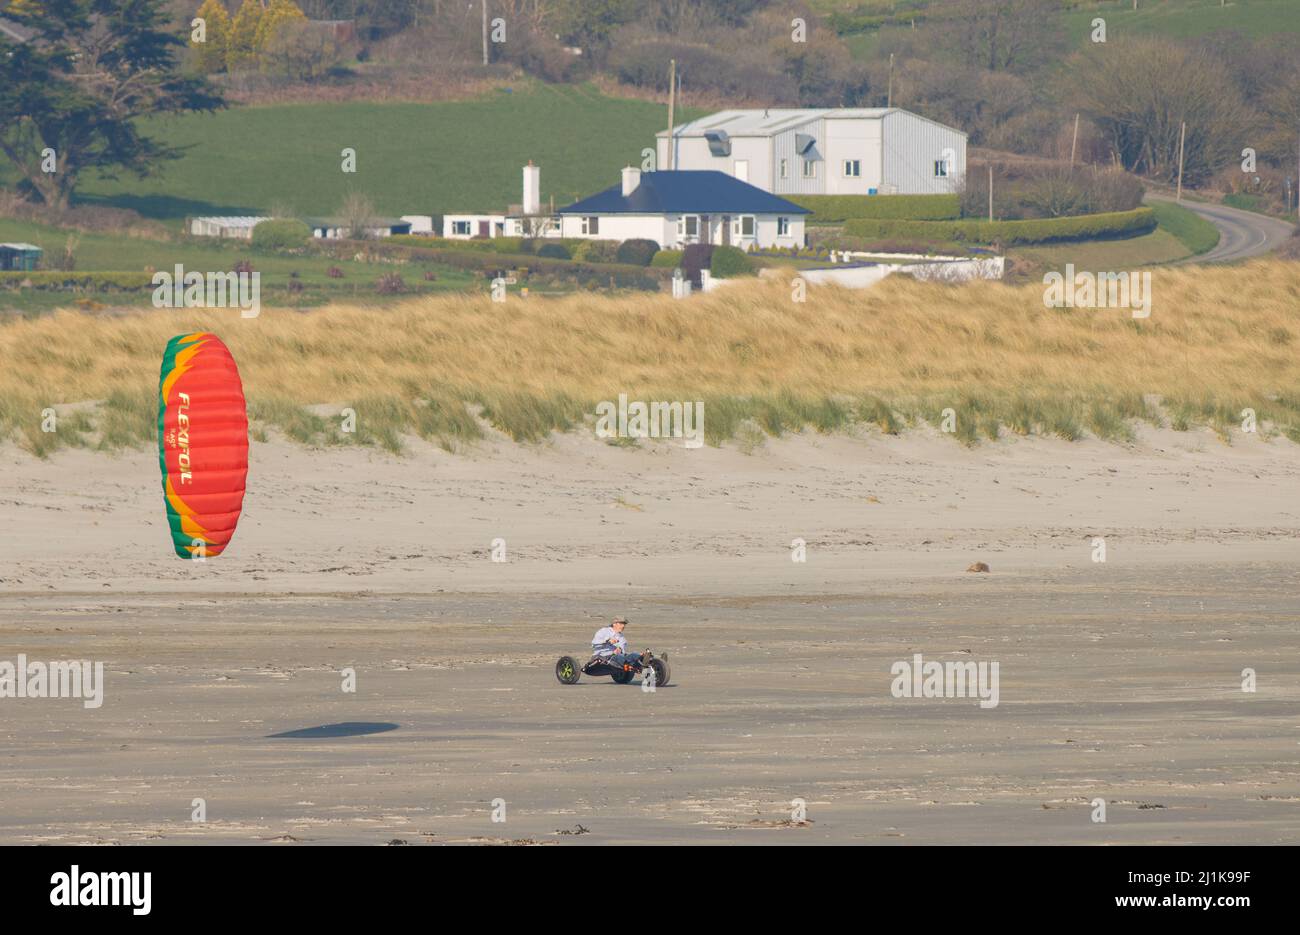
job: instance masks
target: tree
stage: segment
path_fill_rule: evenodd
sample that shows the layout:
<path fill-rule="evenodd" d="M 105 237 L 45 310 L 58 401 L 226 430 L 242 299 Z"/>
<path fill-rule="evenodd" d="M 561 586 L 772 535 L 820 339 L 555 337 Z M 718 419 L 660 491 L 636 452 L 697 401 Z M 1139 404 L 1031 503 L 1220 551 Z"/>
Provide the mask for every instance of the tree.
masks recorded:
<path fill-rule="evenodd" d="M 255 63 L 258 50 L 258 33 L 260 24 L 265 12 L 259 0 L 244 0 L 234 18 L 229 36 L 227 64 L 230 70 L 251 66 Z"/>
<path fill-rule="evenodd" d="M 162 0 L 60 0 L 46 3 L 11 3 L 5 14 L 37 33 L 31 41 L 18 43 L 0 33 L 0 150 L 47 205 L 59 211 L 68 207 L 82 173 L 93 169 L 111 178 L 120 169 L 144 177 L 156 170 L 160 162 L 180 156 L 180 150 L 141 134 L 140 118 L 158 114 L 214 110 L 224 103 L 203 78 L 181 75 L 177 58 L 185 40 L 170 31 Z"/>
<path fill-rule="evenodd" d="M 307 21 L 304 12 L 291 0 L 272 0 L 260 18 L 255 35 L 255 48 L 259 53 L 268 48 L 288 23 Z"/>
<path fill-rule="evenodd" d="M 936 10 L 946 43 L 965 64 L 993 71 L 1026 72 L 1055 57 L 1063 42 L 1058 20 L 1059 3 L 1049 0 L 954 0 L 946 6 Z"/>
<path fill-rule="evenodd" d="M 1242 144 L 1258 123 L 1258 115 L 1245 104 L 1228 70 L 1219 60 L 1167 39 L 1147 37 L 1115 40 L 1098 45 L 1074 58 L 1066 76 L 1078 109 L 1092 121 L 1106 137 L 1124 168 L 1172 182 L 1177 176 L 1182 123 L 1186 122 L 1184 184 L 1198 185 L 1238 157 Z"/>
<path fill-rule="evenodd" d="M 555 0 L 552 11 L 552 22 L 557 33 L 563 38 L 586 50 L 605 46 L 613 30 L 624 23 L 632 21 L 638 13 L 636 0 Z"/>
<path fill-rule="evenodd" d="M 213 73 L 223 71 L 226 67 L 231 24 L 230 16 L 221 0 L 205 0 L 195 15 L 204 21 L 205 27 L 204 41 L 196 44 L 191 38 L 191 46 L 197 50 L 199 65 L 204 72 Z"/>

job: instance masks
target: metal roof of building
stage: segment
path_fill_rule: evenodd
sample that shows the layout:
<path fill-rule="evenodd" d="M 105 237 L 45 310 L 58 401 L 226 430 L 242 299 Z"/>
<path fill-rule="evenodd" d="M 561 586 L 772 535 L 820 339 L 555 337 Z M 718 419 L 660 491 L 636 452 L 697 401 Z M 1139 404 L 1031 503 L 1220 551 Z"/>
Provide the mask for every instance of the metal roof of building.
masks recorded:
<path fill-rule="evenodd" d="M 807 209 L 721 172 L 712 170 L 675 170 L 641 173 L 639 186 L 628 196 L 622 196 L 622 181 L 601 192 L 559 210 L 558 214 L 669 214 L 694 213 L 773 214 L 808 214 Z"/>
<path fill-rule="evenodd" d="M 880 119 L 892 113 L 902 113 L 966 136 L 965 132 L 904 109 L 895 108 L 856 108 L 750 109 L 721 111 L 675 127 L 674 136 L 697 137 L 710 130 L 722 130 L 730 137 L 769 137 L 819 119 Z M 667 130 L 657 132 L 656 137 L 668 137 Z"/>
<path fill-rule="evenodd" d="M 899 108 L 820 108 L 786 109 L 762 109 L 728 110 L 709 115 L 676 127 L 676 136 L 698 136 L 711 129 L 724 130 L 729 136 L 770 136 L 818 119 L 878 119 Z M 667 136 L 667 130 L 658 132 L 657 136 Z"/>
<path fill-rule="evenodd" d="M 242 227 L 254 227 L 259 223 L 271 218 L 259 216 L 200 216 L 191 218 L 193 221 L 209 223 L 225 227 L 237 228 Z"/>

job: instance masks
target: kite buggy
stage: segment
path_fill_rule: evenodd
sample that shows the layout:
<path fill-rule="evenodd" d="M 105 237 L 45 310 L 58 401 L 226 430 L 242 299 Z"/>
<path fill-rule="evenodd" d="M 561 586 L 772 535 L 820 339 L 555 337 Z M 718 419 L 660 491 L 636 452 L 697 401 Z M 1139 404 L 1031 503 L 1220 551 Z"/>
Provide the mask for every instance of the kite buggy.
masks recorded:
<path fill-rule="evenodd" d="M 562 656 L 556 663 L 556 677 L 563 684 L 570 685 L 578 683 L 581 675 L 596 677 L 610 676 L 616 684 L 628 684 L 639 677 L 645 679 L 643 673 L 646 669 L 653 671 L 654 686 L 668 685 L 670 674 L 666 653 L 661 657 L 655 657 L 650 650 L 645 650 L 636 661 L 626 661 L 620 665 L 613 662 L 610 657 L 594 655 L 581 667 L 572 656 Z"/>

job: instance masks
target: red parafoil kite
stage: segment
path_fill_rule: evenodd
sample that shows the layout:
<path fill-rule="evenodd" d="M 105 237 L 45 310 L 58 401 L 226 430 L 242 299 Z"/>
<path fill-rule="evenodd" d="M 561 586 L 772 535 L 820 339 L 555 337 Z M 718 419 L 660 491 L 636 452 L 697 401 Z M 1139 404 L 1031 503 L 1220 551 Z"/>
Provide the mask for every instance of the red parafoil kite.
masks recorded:
<path fill-rule="evenodd" d="M 232 538 L 242 508 L 248 463 L 248 427 L 245 401 L 236 364 L 226 345 L 213 333 L 199 332 L 172 337 L 164 353 L 160 376 L 158 427 L 159 455 L 166 509 L 176 554 L 185 559 L 200 559 L 221 553 Z"/>

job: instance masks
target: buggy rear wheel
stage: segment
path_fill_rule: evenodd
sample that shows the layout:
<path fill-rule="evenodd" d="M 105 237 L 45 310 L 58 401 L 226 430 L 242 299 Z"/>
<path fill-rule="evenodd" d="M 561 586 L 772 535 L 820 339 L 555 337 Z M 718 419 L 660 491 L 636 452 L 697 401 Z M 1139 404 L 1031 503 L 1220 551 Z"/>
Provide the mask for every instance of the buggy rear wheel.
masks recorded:
<path fill-rule="evenodd" d="M 557 662 L 555 670 L 557 679 L 563 684 L 570 685 L 575 684 L 579 681 L 580 675 L 580 670 L 578 665 L 572 656 L 563 656 Z"/>

